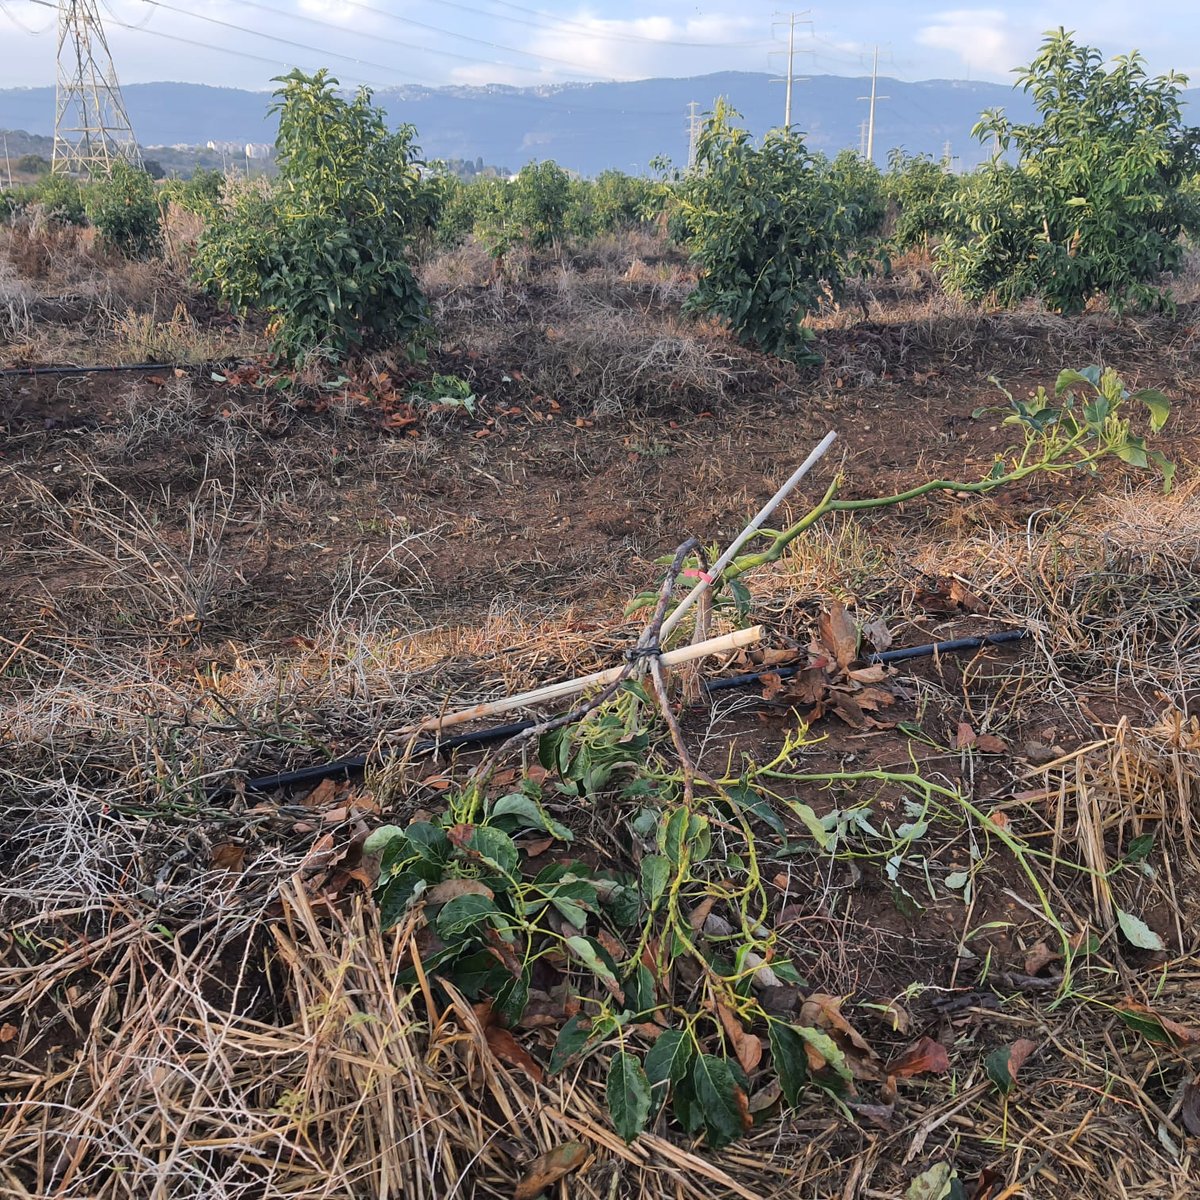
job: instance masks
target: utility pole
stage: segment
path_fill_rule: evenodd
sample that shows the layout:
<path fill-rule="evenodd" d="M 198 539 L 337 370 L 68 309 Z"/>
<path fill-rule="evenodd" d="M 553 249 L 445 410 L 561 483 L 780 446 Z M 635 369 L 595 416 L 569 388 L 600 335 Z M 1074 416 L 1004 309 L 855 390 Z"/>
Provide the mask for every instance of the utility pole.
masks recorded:
<path fill-rule="evenodd" d="M 699 117 L 697 112 L 698 102 L 693 101 L 688 104 L 688 161 L 687 165 L 689 171 L 695 168 L 699 125 Z"/>
<path fill-rule="evenodd" d="M 865 159 L 867 155 L 866 147 L 867 145 L 867 121 L 864 119 L 860 124 L 860 157 Z"/>
<path fill-rule="evenodd" d="M 867 124 L 867 131 L 866 160 L 874 162 L 874 139 L 876 104 L 877 100 L 886 100 L 891 98 L 887 96 L 878 96 L 877 91 L 878 45 L 874 49 L 871 83 L 871 92 L 869 97 L 864 96 L 857 98 L 861 101 L 869 99 L 869 112 Z"/>
<path fill-rule="evenodd" d="M 11 164 L 7 140 L 6 131 L 3 136 L 5 161 L 7 180 L 7 186 L 10 190 L 13 185 Z"/>
<path fill-rule="evenodd" d="M 140 152 L 131 127 L 95 0 L 61 0 L 59 5 L 55 128 L 52 171 L 57 174 L 107 174 L 118 157 L 140 166 Z"/>
<path fill-rule="evenodd" d="M 795 51 L 794 33 L 797 22 L 811 25 L 811 21 L 808 17 L 808 9 L 801 13 L 789 12 L 786 16 L 788 29 L 787 60 L 784 78 L 771 81 L 785 83 L 785 105 L 784 128 L 790 131 L 792 124 L 792 105 L 793 83 L 805 81 L 796 78 L 794 69 Z M 778 14 L 775 24 L 782 24 L 784 17 Z"/>

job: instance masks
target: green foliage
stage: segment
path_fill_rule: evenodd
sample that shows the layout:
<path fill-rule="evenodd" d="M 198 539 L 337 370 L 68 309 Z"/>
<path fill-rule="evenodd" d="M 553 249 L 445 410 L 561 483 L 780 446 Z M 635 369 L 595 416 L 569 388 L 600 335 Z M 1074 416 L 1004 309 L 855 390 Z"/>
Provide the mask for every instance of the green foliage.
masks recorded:
<path fill-rule="evenodd" d="M 567 228 L 567 216 L 572 202 L 572 181 L 568 173 L 551 160 L 527 165 L 522 168 L 512 185 L 512 215 L 520 228 L 524 239 L 534 248 L 561 247 Z"/>
<path fill-rule="evenodd" d="M 198 279 L 238 309 L 261 307 L 271 315 L 275 350 L 290 361 L 318 352 L 339 359 L 357 350 L 398 343 L 414 348 L 426 322 L 426 307 L 406 256 L 411 239 L 426 223 L 413 127 L 388 132 L 382 112 L 363 88 L 351 102 L 341 97 L 326 70 L 309 77 L 298 70 L 280 79 L 274 111 L 279 113 L 280 178 L 274 186 L 247 187 L 216 211 L 197 247 L 195 269 Z"/>
<path fill-rule="evenodd" d="M 628 175 L 618 170 L 605 170 L 592 181 L 574 180 L 569 224 L 571 233 L 584 237 L 621 232 L 638 226 L 654 219 L 661 207 L 661 190 L 652 180 Z"/>
<path fill-rule="evenodd" d="M 866 160 L 852 150 L 843 150 L 832 161 L 829 168 L 830 179 L 850 215 L 853 237 L 859 241 L 878 236 L 882 229 L 887 211 L 887 198 L 884 187 L 884 177 L 875 164 Z"/>
<path fill-rule="evenodd" d="M 721 316 L 744 339 L 774 354 L 799 359 L 811 358 L 811 332 L 800 323 L 823 299 L 840 297 L 855 236 L 858 211 L 844 201 L 827 160 L 809 152 L 799 135 L 774 130 L 756 147 L 747 132 L 730 123 L 737 114 L 721 101 L 705 122 L 698 141 L 697 170 L 687 176 L 678 189 L 693 255 L 702 270 L 700 281 L 686 304 L 689 309 Z"/>
<path fill-rule="evenodd" d="M 49 175 L 37 184 L 34 195 L 41 207 L 46 220 L 52 224 L 63 226 L 85 226 L 87 221 L 83 190 L 77 181 L 64 175 Z"/>
<path fill-rule="evenodd" d="M 113 163 L 108 176 L 92 183 L 87 198 L 88 216 L 105 246 L 131 259 L 144 259 L 157 254 L 161 248 L 161 214 L 153 180 L 147 173 L 119 158 Z"/>
<path fill-rule="evenodd" d="M 1076 43 L 1063 29 L 1048 35 L 1033 62 L 1018 74 L 1023 90 L 1032 94 L 1041 122 L 1016 125 L 1001 110 L 985 113 L 974 131 L 980 139 L 995 139 L 1001 151 L 1015 154 L 1015 170 L 998 163 L 982 170 L 959 196 L 963 231 L 950 234 L 939 251 L 940 270 L 948 287 L 977 299 L 993 294 L 1004 304 L 1037 294 L 1055 311 L 1078 313 L 1092 296 L 1103 291 L 1113 306 L 1169 306 L 1170 300 L 1152 285 L 1155 278 L 1178 267 L 1182 253 L 1179 234 L 1195 219 L 1194 204 L 1185 186 L 1200 166 L 1200 131 L 1184 123 L 1180 93 L 1187 80 L 1173 73 L 1150 79 L 1137 52 L 1106 63 L 1099 51 Z"/>
<path fill-rule="evenodd" d="M 946 165 L 925 155 L 910 155 L 898 149 L 889 154 L 889 168 L 884 180 L 887 200 L 894 209 L 894 222 L 891 235 L 893 245 L 901 252 L 915 248 L 928 249 L 932 239 L 944 232 L 948 225 L 947 206 L 951 204 L 956 190 L 956 178 Z"/>
<path fill-rule="evenodd" d="M 50 161 L 43 156 L 33 153 L 29 153 L 19 156 L 12 165 L 14 170 L 20 173 L 37 175 L 39 176 L 49 174 L 51 167 Z"/>
<path fill-rule="evenodd" d="M 187 179 L 174 178 L 166 181 L 161 190 L 163 197 L 171 204 L 188 211 L 207 216 L 215 213 L 223 194 L 225 177 L 220 170 L 199 168 Z"/>
<path fill-rule="evenodd" d="M 606 1096 L 614 1128 L 627 1142 L 661 1118 L 719 1148 L 743 1136 L 754 1124 L 750 1097 L 766 1095 L 776 1080 L 782 1104 L 794 1108 L 816 1096 L 845 1097 L 864 1049 L 862 1041 L 805 1004 L 791 1021 L 764 1007 L 762 988 L 805 987 L 768 912 L 769 862 L 806 855 L 854 863 L 856 871 L 873 871 L 903 913 L 919 912 L 921 892 L 953 894 L 963 883 L 922 844 L 936 823 L 945 825 L 976 862 L 994 838 L 1014 854 L 1045 907 L 1025 846 L 949 784 L 922 776 L 917 769 L 810 772 L 805 729 L 790 734 L 771 763 L 731 762 L 724 777 L 697 775 L 682 767 L 664 728 L 647 717 L 648 693 L 633 680 L 582 721 L 541 735 L 536 749 L 542 775 L 490 799 L 498 762 L 490 759 L 449 799 L 442 817 L 376 830 L 363 849 L 381 857 L 376 895 L 384 925 L 424 921 L 420 975 L 434 989 L 443 978 L 510 1027 L 519 1025 L 535 988 L 541 995 L 540 1025 L 550 996 L 563 1017 L 545 1069 L 555 1076 L 594 1056 L 607 1058 Z M 1128 394 L 1115 372 L 1062 371 L 1053 390 L 1010 402 L 1006 414 L 1024 441 L 977 484 L 936 480 L 893 496 L 837 502 L 835 485 L 807 516 L 783 533 L 764 532 L 769 551 L 737 559 L 717 585 L 778 556 L 816 520 L 834 511 L 871 511 L 936 491 L 984 493 L 1033 475 L 1092 469 L 1113 456 L 1137 468 L 1165 464 L 1130 428 L 1128 405 L 1146 411 L 1151 434 L 1162 429 L 1170 414 L 1166 398 L 1151 389 Z M 609 840 L 603 870 L 576 856 L 563 814 L 623 814 L 629 825 Z M 833 802 L 819 815 L 798 797 L 819 793 Z M 401 983 L 417 982 L 417 967 L 403 969 Z"/>

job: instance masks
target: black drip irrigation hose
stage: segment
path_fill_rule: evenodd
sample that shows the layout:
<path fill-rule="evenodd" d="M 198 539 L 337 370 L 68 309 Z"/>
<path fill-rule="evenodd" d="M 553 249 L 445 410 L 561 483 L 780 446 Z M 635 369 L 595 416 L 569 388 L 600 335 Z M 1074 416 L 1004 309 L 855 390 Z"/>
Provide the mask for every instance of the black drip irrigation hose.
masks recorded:
<path fill-rule="evenodd" d="M 187 370 L 198 370 L 226 364 L 215 363 L 144 363 L 140 364 L 79 366 L 71 365 L 48 365 L 0 369 L 0 377 L 34 377 L 46 375 L 80 375 L 105 373 Z"/>
<path fill-rule="evenodd" d="M 247 791 L 260 792 L 314 785 L 328 779 L 347 778 L 362 772 L 373 760 L 362 755 L 246 780 L 244 786 Z M 955 639 L 913 647 L 865 655 L 867 663 L 885 664 L 1015 642 L 1028 635 L 1022 630 Z M 439 739 L 416 742 L 406 750 L 412 756 L 485 745 L 515 736 L 539 724 L 545 718 L 537 718 Z M 794 676 L 805 668 L 797 666 L 771 669 L 721 678 L 707 682 L 702 686 L 708 694 L 761 681 L 764 675 L 773 675 L 786 679 Z M 380 762 L 397 754 L 394 750 L 378 757 L 373 761 Z"/>

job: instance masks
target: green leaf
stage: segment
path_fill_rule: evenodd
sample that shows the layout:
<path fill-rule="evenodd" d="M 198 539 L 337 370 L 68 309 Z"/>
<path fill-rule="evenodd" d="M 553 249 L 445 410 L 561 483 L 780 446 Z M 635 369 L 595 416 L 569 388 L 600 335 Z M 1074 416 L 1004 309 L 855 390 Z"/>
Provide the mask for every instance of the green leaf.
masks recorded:
<path fill-rule="evenodd" d="M 1122 933 L 1131 944 L 1140 949 L 1151 951 L 1162 951 L 1167 948 L 1161 937 L 1136 915 L 1117 909 L 1118 924 Z"/>
<path fill-rule="evenodd" d="M 904 1195 L 906 1200 L 955 1200 L 955 1191 L 954 1186 L 957 1181 L 956 1173 L 948 1163 L 939 1163 L 913 1179 Z"/>
<path fill-rule="evenodd" d="M 1156 389 L 1143 389 L 1131 394 L 1130 399 L 1139 401 L 1146 405 L 1150 413 L 1152 431 L 1157 432 L 1163 428 L 1169 419 L 1171 406 L 1170 400 L 1160 391 Z"/>
<path fill-rule="evenodd" d="M 441 826 L 428 822 L 413 822 L 404 829 L 405 836 L 412 845 L 415 852 L 422 858 L 431 863 L 444 863 L 448 859 L 450 848 L 445 829 Z"/>
<path fill-rule="evenodd" d="M 842 1051 L 828 1034 L 815 1028 L 804 1026 L 790 1026 L 804 1041 L 808 1043 L 836 1074 L 848 1082 L 852 1079 L 852 1072 Z"/>
<path fill-rule="evenodd" d="M 984 1065 L 987 1076 L 1002 1094 L 1007 1095 L 1015 1088 L 1016 1083 L 1009 1070 L 1009 1063 L 1011 1052 L 1011 1046 L 1006 1045 L 998 1048 L 985 1057 Z"/>
<path fill-rule="evenodd" d="M 438 935 L 446 942 L 458 939 L 475 926 L 494 916 L 500 916 L 499 911 L 493 900 L 485 895 L 470 893 L 450 899 L 438 912 L 436 923 Z"/>
<path fill-rule="evenodd" d="M 477 825 L 472 827 L 469 837 L 463 844 L 464 848 L 476 854 L 487 865 L 511 878 L 516 871 L 519 863 L 519 853 L 511 838 L 500 830 L 486 826 Z"/>
<path fill-rule="evenodd" d="M 1124 864 L 1136 864 L 1144 861 L 1153 850 L 1155 843 L 1155 836 L 1152 832 L 1135 837 L 1131 840 L 1128 847 L 1121 860 Z"/>
<path fill-rule="evenodd" d="M 678 807 L 668 812 L 660 821 L 658 832 L 658 846 L 673 867 L 678 868 L 686 853 L 688 828 L 690 815 L 686 809 Z"/>
<path fill-rule="evenodd" d="M 570 830 L 544 813 L 531 798 L 521 793 L 514 793 L 497 799 L 491 808 L 490 819 L 494 820 L 504 817 L 515 817 L 514 828 L 532 828 L 542 830 L 551 834 L 560 841 L 570 843 L 574 838 Z"/>
<path fill-rule="evenodd" d="M 615 1130 L 628 1144 L 644 1129 L 649 1115 L 651 1094 L 650 1083 L 644 1070 L 636 1058 L 631 1054 L 623 1051 L 615 1055 L 609 1067 L 606 1088 L 607 1105 Z"/>
<path fill-rule="evenodd" d="M 569 1062 L 587 1046 L 594 1036 L 592 1018 L 579 1014 L 567 1020 L 560 1030 L 548 1064 L 548 1074 L 554 1075 L 562 1071 Z"/>
<path fill-rule="evenodd" d="M 367 855 L 380 855 L 393 840 L 405 837 L 405 832 L 401 827 L 389 824 L 375 829 L 367 838 L 363 844 L 362 852 Z"/>
<path fill-rule="evenodd" d="M 1094 388 L 1098 388 L 1101 376 L 1100 367 L 1090 366 L 1080 370 L 1066 369 L 1060 372 L 1055 385 L 1055 394 L 1060 395 L 1069 388 L 1081 385 L 1089 385 Z"/>
<path fill-rule="evenodd" d="M 801 820 L 809 834 L 822 850 L 828 850 L 832 841 L 830 833 L 825 827 L 810 806 L 801 802 L 789 799 L 785 801 L 791 812 Z"/>
<path fill-rule="evenodd" d="M 599 902 L 596 887 L 584 880 L 567 880 L 548 891 L 550 902 L 565 919 L 576 928 L 581 930 L 585 927 L 588 914 L 596 911 Z"/>
<path fill-rule="evenodd" d="M 529 1000 L 529 990 L 528 981 L 525 975 L 515 977 L 511 975 L 495 990 L 493 1008 L 501 1017 L 504 1024 L 510 1028 L 517 1024 L 524 1012 Z M 457 982 L 459 971 L 456 962 L 454 976 Z"/>
<path fill-rule="evenodd" d="M 1174 462 L 1170 460 L 1160 451 L 1152 448 L 1148 453 L 1148 458 L 1159 470 L 1163 477 L 1163 486 L 1164 494 L 1169 494 L 1173 487 L 1173 482 L 1176 470 Z"/>
<path fill-rule="evenodd" d="M 695 1044 L 691 1035 L 685 1031 L 670 1029 L 661 1033 L 646 1055 L 645 1070 L 652 1087 L 676 1085 L 686 1077 L 695 1055 Z"/>
<path fill-rule="evenodd" d="M 620 996 L 620 989 L 616 976 L 607 964 L 602 960 L 598 947 L 588 938 L 581 936 L 572 936 L 565 939 L 566 947 L 590 969 L 612 994 Z"/>
<path fill-rule="evenodd" d="M 756 819 L 781 837 L 787 836 L 785 826 L 769 802 L 760 794 L 743 782 L 727 789 L 726 793 L 738 811 Z"/>
<path fill-rule="evenodd" d="M 798 1107 L 803 1092 L 809 1080 L 808 1060 L 805 1051 L 806 1039 L 798 1029 L 780 1021 L 770 1020 L 768 1024 L 768 1033 L 773 1062 L 785 1099 L 792 1108 Z"/>
<path fill-rule="evenodd" d="M 706 1129 L 708 1144 L 715 1149 L 719 1149 L 742 1137 L 746 1130 L 742 1114 L 749 1111 L 739 1104 L 739 1093 L 743 1100 L 744 1095 L 735 1078 L 728 1062 L 712 1055 L 702 1054 L 695 1059 L 690 1076 Z"/>
<path fill-rule="evenodd" d="M 657 855 L 647 855 L 641 861 L 640 868 L 642 893 L 652 913 L 657 907 L 658 902 L 666 890 L 671 874 L 671 867 L 667 858 Z"/>

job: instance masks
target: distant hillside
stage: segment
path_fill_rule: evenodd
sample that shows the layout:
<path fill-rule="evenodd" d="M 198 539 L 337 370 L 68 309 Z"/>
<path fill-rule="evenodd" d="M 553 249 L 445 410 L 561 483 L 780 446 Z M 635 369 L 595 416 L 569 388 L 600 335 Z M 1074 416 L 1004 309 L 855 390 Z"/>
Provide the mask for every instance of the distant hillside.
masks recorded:
<path fill-rule="evenodd" d="M 609 167 L 643 172 L 654 155 L 666 154 L 679 164 L 687 158 L 686 112 L 691 100 L 704 112 L 718 96 L 727 96 L 757 134 L 779 123 L 783 108 L 783 89 L 764 74 L 730 72 L 692 78 L 528 88 L 505 87 L 383 88 L 376 96 L 395 122 L 410 121 L 417 127 L 425 156 L 519 165 L 531 160 L 551 158 L 581 173 L 592 174 Z M 941 155 L 947 142 L 964 167 L 985 159 L 988 151 L 970 139 L 970 130 L 982 109 L 1001 105 L 1021 120 L 1031 115 L 1027 96 L 1003 84 L 942 80 L 915 83 L 881 80 L 875 139 L 876 158 L 882 165 L 891 147 Z M 126 86 L 124 93 L 134 128 L 143 146 L 213 141 L 271 142 L 274 131 L 267 93 L 166 82 Z M 868 79 L 824 75 L 796 84 L 793 102 L 796 126 L 807 132 L 813 147 L 831 153 L 858 145 L 867 106 L 858 99 L 870 88 Z M 53 133 L 54 89 L 48 88 L 0 89 L 0 126 L 44 135 Z"/>

